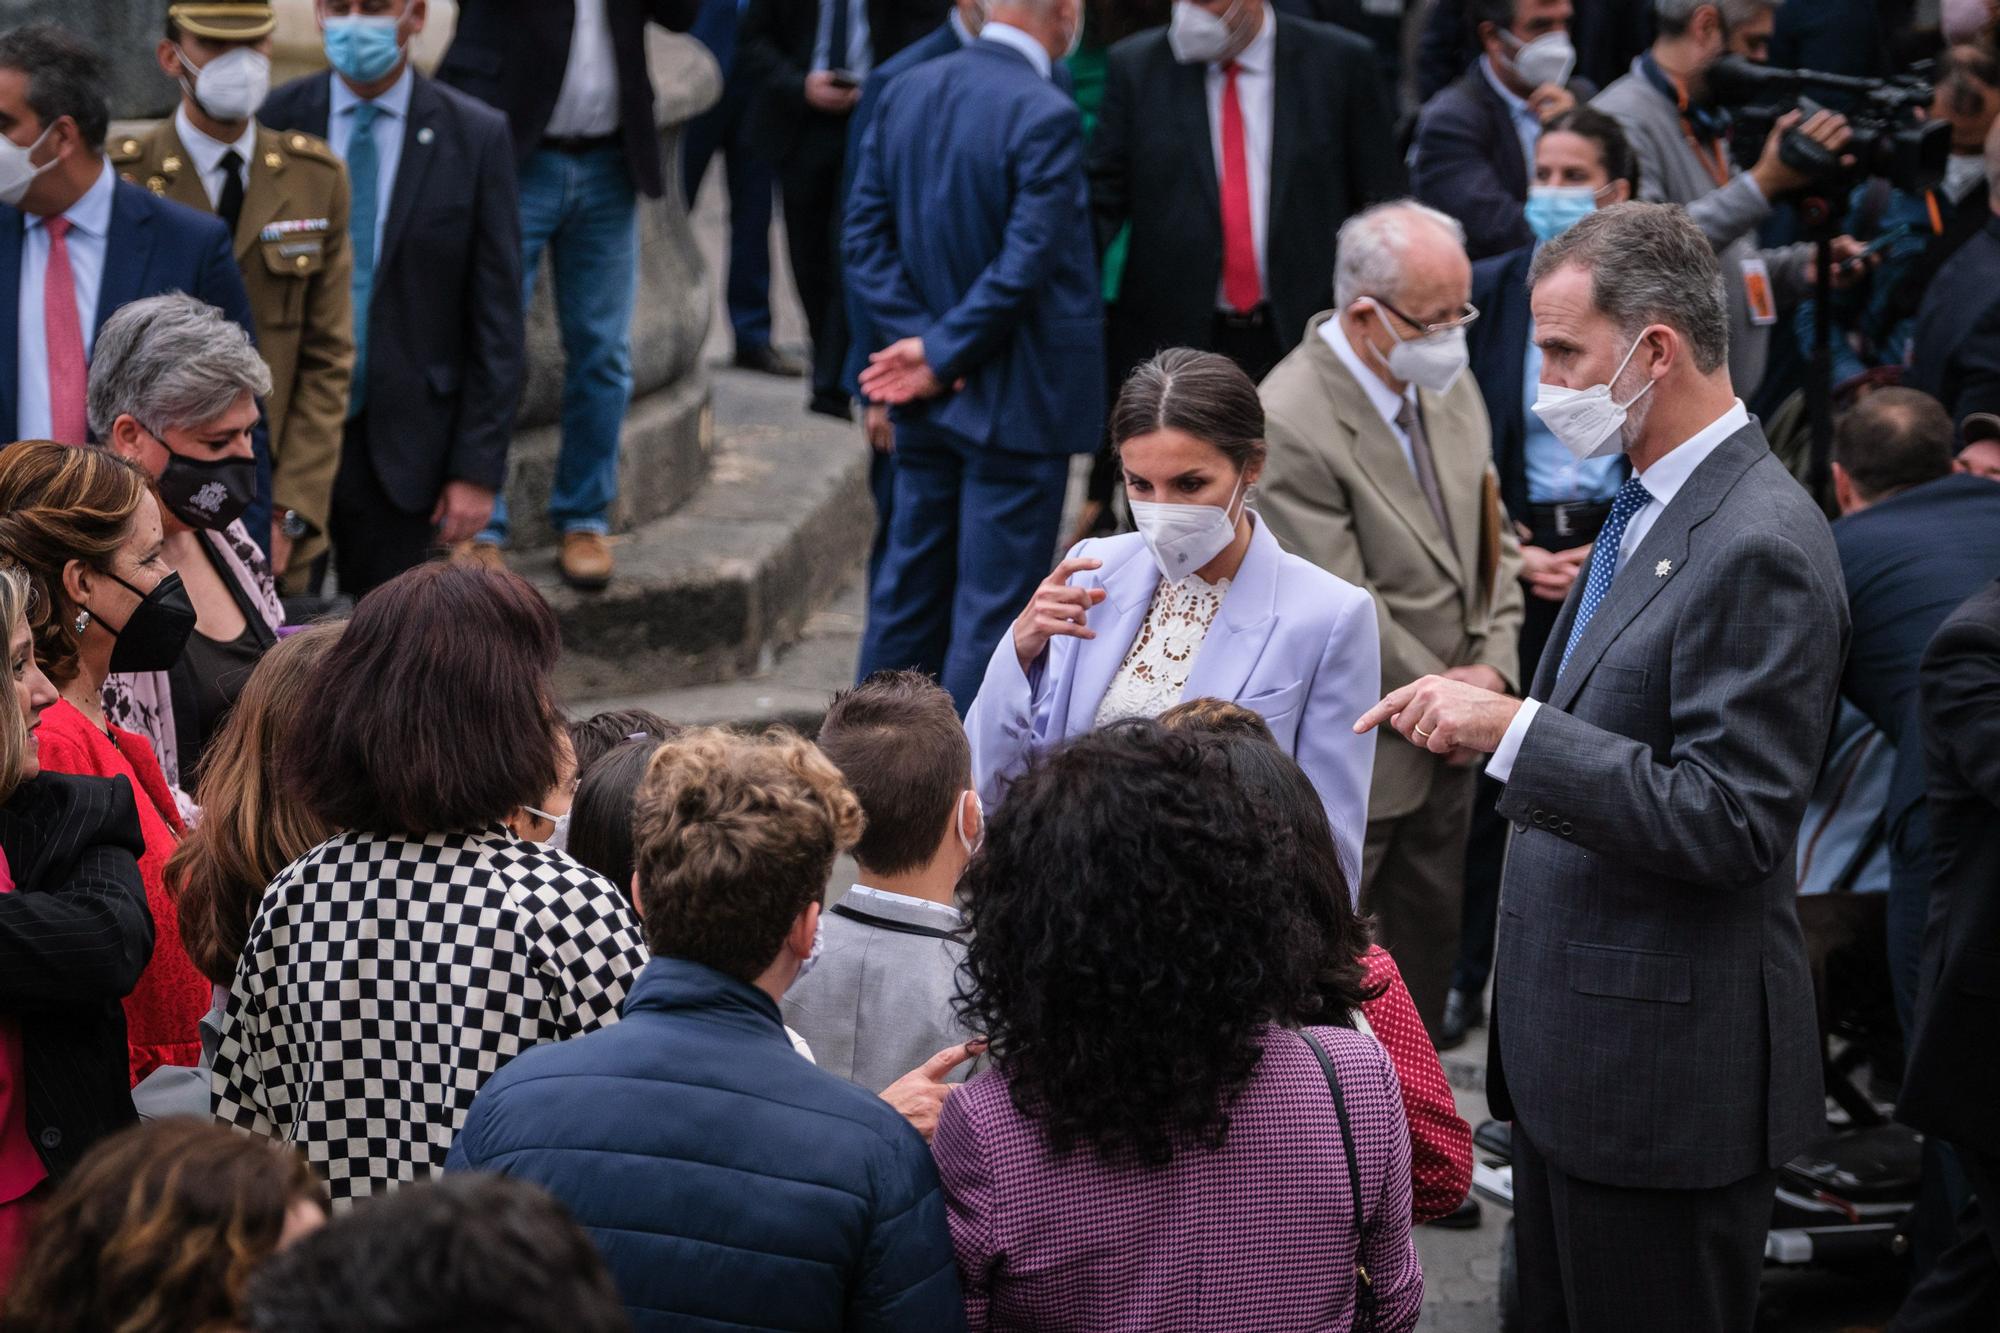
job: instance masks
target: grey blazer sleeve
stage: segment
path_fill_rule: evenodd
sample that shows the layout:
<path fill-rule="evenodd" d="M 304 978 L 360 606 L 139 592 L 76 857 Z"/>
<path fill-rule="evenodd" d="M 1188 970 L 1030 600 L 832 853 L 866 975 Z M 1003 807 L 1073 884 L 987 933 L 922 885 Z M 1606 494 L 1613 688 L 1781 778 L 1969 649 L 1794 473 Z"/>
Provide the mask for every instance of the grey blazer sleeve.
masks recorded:
<path fill-rule="evenodd" d="M 1540 709 L 1528 729 L 1497 810 L 1518 822 L 1540 811 L 1574 825 L 1573 841 L 1593 852 L 1692 884 L 1735 889 L 1756 887 L 1786 859 L 1825 744 L 1825 682 L 1837 678 L 1843 649 L 1844 591 L 1826 585 L 1805 553 L 1781 532 L 1762 528 L 1739 533 L 1715 558 L 1703 561 L 1706 583 L 1674 630 L 1672 676 L 1663 694 L 1674 740 L 1667 754 L 1548 706 Z"/>

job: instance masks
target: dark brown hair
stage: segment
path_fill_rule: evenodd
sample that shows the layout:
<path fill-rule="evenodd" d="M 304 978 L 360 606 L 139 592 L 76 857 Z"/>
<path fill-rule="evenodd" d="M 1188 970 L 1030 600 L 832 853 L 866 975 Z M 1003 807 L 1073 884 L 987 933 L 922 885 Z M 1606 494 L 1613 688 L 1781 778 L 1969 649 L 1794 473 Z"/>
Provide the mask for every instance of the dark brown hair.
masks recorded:
<path fill-rule="evenodd" d="M 642 735 L 657 743 L 672 739 L 683 730 L 680 726 L 650 710 L 630 708 L 601 711 L 585 719 L 570 721 L 568 727 L 579 784 L 602 757 L 636 736 Z"/>
<path fill-rule="evenodd" d="M 133 464 L 102 449 L 74 447 L 42 440 L 7 444 L 0 452 L 0 556 L 17 563 L 33 583 L 30 616 L 37 657 L 50 680 L 60 687 L 75 679 L 78 671 L 79 636 L 73 624 L 78 608 L 63 589 L 64 566 L 73 559 L 108 573 L 152 487 L 147 475 Z"/>
<path fill-rule="evenodd" d="M 608 879 L 623 895 L 631 896 L 634 867 L 634 822 L 636 793 L 659 742 L 649 738 L 625 741 L 598 759 L 580 781 L 572 802 L 566 851 L 574 860 Z"/>
<path fill-rule="evenodd" d="M 1938 400 L 1914 388 L 1891 386 L 1873 390 L 1837 419 L 1832 454 L 1865 500 L 1871 500 L 1948 475 L 1952 467 L 1954 431 L 1950 415 Z"/>
<path fill-rule="evenodd" d="M 168 1118 L 122 1131 L 96 1145 L 57 1190 L 37 1218 L 0 1320 L 3 1333 L 71 1333 L 82 1328 L 110 1333 L 218 1333 L 240 1327 L 243 1292 L 253 1271 L 276 1250 L 288 1211 L 299 1201 L 329 1208 L 326 1191 L 297 1151 L 205 1120 Z"/>
<path fill-rule="evenodd" d="M 862 809 L 838 771 L 812 743 L 779 728 L 755 740 L 711 728 L 687 733 L 654 753 L 636 799 L 635 852 L 643 928 L 651 952 L 701 963 L 740 980 L 752 981 L 770 965 L 797 916 L 822 896 L 835 854 L 853 847 L 863 829 Z"/>
<path fill-rule="evenodd" d="M 1176 703 L 1158 716 L 1159 723 L 1171 730 L 1188 730 L 1219 736 L 1247 736 L 1275 746 L 1276 740 L 1264 718 L 1257 712 L 1238 704 L 1209 696 Z"/>
<path fill-rule="evenodd" d="M 265 889 L 280 871 L 333 832 L 280 779 L 281 768 L 298 743 L 300 718 L 310 693 L 306 682 L 342 634 L 342 623 L 315 625 L 279 642 L 258 662 L 203 760 L 195 797 L 204 814 L 169 858 L 165 876 L 177 895 L 181 938 L 193 963 L 211 981 L 226 988 L 232 981 L 253 915 Z"/>
<path fill-rule="evenodd" d="M 928 676 L 914 670 L 878 671 L 860 684 L 834 695 L 818 735 L 818 746 L 842 773 L 861 805 L 867 823 L 853 856 L 864 870 L 888 876 L 920 868 L 930 862 L 971 779 L 970 746 L 950 695 Z"/>
<path fill-rule="evenodd" d="M 1134 369 L 1121 390 L 1111 416 L 1111 436 L 1115 445 L 1159 430 L 1174 429 L 1211 444 L 1223 453 L 1239 473 L 1265 456 L 1265 417 L 1255 384 L 1236 363 L 1223 355 L 1186 348 L 1169 348 Z"/>
<path fill-rule="evenodd" d="M 433 562 L 407 571 L 362 598 L 342 636 L 311 675 L 290 775 L 306 805 L 331 828 L 413 835 L 477 828 L 498 821 L 518 806 L 538 805 L 557 781 L 560 759 L 550 676 L 560 652 L 560 634 L 551 608 L 531 586 L 512 572 Z"/>

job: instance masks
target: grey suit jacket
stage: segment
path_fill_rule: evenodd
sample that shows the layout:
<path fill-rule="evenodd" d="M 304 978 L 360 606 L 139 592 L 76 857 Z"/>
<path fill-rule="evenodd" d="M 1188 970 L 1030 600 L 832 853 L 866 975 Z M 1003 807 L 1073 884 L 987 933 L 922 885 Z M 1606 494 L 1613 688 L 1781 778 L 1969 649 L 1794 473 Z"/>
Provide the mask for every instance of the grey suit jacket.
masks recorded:
<path fill-rule="evenodd" d="M 1808 294 L 1804 271 L 1811 247 L 1801 245 L 1760 251 L 1755 242 L 1755 229 L 1768 217 L 1772 208 L 1748 173 L 1739 173 L 1720 188 L 1683 132 L 1679 108 L 1651 84 L 1635 60 L 1631 71 L 1606 87 L 1590 104 L 1616 119 L 1627 135 L 1640 166 L 1640 200 L 1683 204 L 1694 222 L 1704 231 L 1720 260 L 1730 311 L 1729 361 L 1732 381 L 1747 400 L 1764 378 L 1771 332 L 1785 324 L 1761 326 L 1752 324 L 1743 273 L 1743 261 L 1762 256 L 1769 271 L 1775 300 L 1783 312 Z"/>
<path fill-rule="evenodd" d="M 1812 987 L 1794 903 L 1794 843 L 1828 737 L 1850 629 L 1841 569 L 1825 518 L 1772 454 L 1755 422 L 1729 437 L 1697 468 L 1619 572 L 1558 681 L 1559 651 L 1545 654 L 1530 694 L 1544 703 L 1528 729 L 1497 807 L 1514 825 L 1502 886 L 1488 1088 L 1496 1116 L 1517 1119 L 1560 1171 L 1625 1187 L 1709 1188 L 1785 1162 L 1825 1126 Z M 1582 571 L 1553 630 L 1551 645 L 1566 643 L 1588 575 Z"/>
<path fill-rule="evenodd" d="M 968 1038 L 953 1009 L 958 969 L 965 956 L 964 944 L 860 922 L 830 910 L 821 915 L 822 954 L 810 973 L 795 982 L 780 1002 L 785 1022 L 807 1040 L 817 1065 L 877 1093 L 944 1048 Z M 861 909 L 870 915 L 926 928 L 938 925 L 936 916 L 921 909 L 872 899 Z M 978 1067 L 968 1064 L 947 1081 L 961 1081 Z"/>

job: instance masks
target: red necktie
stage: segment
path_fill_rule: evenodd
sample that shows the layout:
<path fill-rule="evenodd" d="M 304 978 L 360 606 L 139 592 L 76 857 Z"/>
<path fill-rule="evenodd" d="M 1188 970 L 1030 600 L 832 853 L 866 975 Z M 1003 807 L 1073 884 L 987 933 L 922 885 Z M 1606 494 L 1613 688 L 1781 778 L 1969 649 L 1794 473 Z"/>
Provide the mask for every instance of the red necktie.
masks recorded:
<path fill-rule="evenodd" d="M 87 371 L 73 273 L 65 237 L 73 225 L 67 217 L 54 217 L 45 222 L 50 244 L 44 283 L 44 323 L 50 411 L 50 437 L 58 442 L 76 445 L 87 444 L 86 405 Z"/>
<path fill-rule="evenodd" d="M 1262 292 L 1255 247 L 1243 117 L 1237 89 L 1238 66 L 1233 60 L 1223 66 L 1225 82 L 1221 100 L 1222 155 L 1221 210 L 1223 241 L 1223 296 L 1228 305 L 1237 312 L 1249 312 L 1260 303 Z"/>

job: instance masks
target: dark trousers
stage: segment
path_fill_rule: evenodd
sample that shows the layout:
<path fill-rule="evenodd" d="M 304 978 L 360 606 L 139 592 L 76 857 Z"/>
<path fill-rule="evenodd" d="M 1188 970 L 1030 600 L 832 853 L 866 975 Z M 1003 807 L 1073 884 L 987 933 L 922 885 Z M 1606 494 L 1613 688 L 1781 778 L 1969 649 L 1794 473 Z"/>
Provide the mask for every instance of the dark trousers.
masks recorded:
<path fill-rule="evenodd" d="M 1522 1327 L 1540 1333 L 1748 1333 L 1753 1328 L 1776 1179 L 1768 1170 L 1724 1186 L 1705 1189 L 1658 1189 L 1611 1186 L 1571 1176 L 1550 1165 L 1518 1119 L 1513 1130 L 1514 1206 Z"/>
<path fill-rule="evenodd" d="M 1911 1290 L 1890 1327 L 1891 1333 L 1940 1333 L 2000 1328 L 2000 1159 L 1960 1147 L 1955 1156 L 1972 1186 L 1972 1197 L 1961 1212 L 1956 1240 Z"/>
<path fill-rule="evenodd" d="M 714 154 L 723 155 L 728 198 L 730 236 L 725 300 L 738 352 L 770 343 L 772 318 L 769 300 L 770 244 L 774 181 L 772 170 L 750 147 L 745 128 L 752 89 L 742 77 L 728 76 L 720 104 L 686 124 L 682 137 L 683 196 L 691 209 Z"/>
<path fill-rule="evenodd" d="M 809 111 L 793 151 L 778 170 L 793 276 L 813 342 L 812 388 L 815 395 L 847 397 L 839 381 L 846 352 L 846 314 L 841 294 L 837 250 L 837 231 L 845 149 L 846 119 Z"/>
<path fill-rule="evenodd" d="M 894 484 L 895 458 L 893 453 L 882 453 L 871 449 L 869 485 L 876 514 L 876 526 L 866 567 L 866 588 L 872 591 L 887 553 L 894 502 Z"/>
<path fill-rule="evenodd" d="M 436 533 L 429 508 L 414 514 L 400 507 L 382 487 L 368 449 L 366 412 L 346 422 L 342 455 L 331 498 L 329 534 L 340 591 L 356 598 L 430 558 L 436 551 Z"/>
<path fill-rule="evenodd" d="M 1474 769 L 1436 764 L 1430 792 L 1422 806 L 1407 815 L 1369 822 L 1364 843 L 1364 868 L 1360 908 L 1374 917 L 1378 942 L 1394 959 L 1421 1018 L 1434 1037 L 1438 1031 L 1459 942 L 1467 830 L 1477 775 Z"/>
<path fill-rule="evenodd" d="M 1467 841 L 1460 952 L 1452 976 L 1451 989 L 1474 996 L 1481 993 L 1491 973 L 1500 886 L 1507 843 L 1508 822 L 1494 809 L 1504 785 L 1481 774 Z M 1525 695 L 1547 644 L 1563 603 L 1542 599 L 1524 586 L 1525 604 L 1519 643 L 1519 686 Z M 1551 550 L 1561 550 L 1592 541 L 1602 520 L 1563 534 L 1545 522 L 1535 527 L 1528 544 Z"/>
<path fill-rule="evenodd" d="M 982 446 L 929 424 L 904 422 L 897 427 L 893 506 L 888 545 L 872 588 L 857 677 L 882 669 L 915 668 L 938 676 L 963 715 L 976 695 L 990 656 L 1053 563 L 1068 473 L 1067 456 L 1018 453 Z"/>

